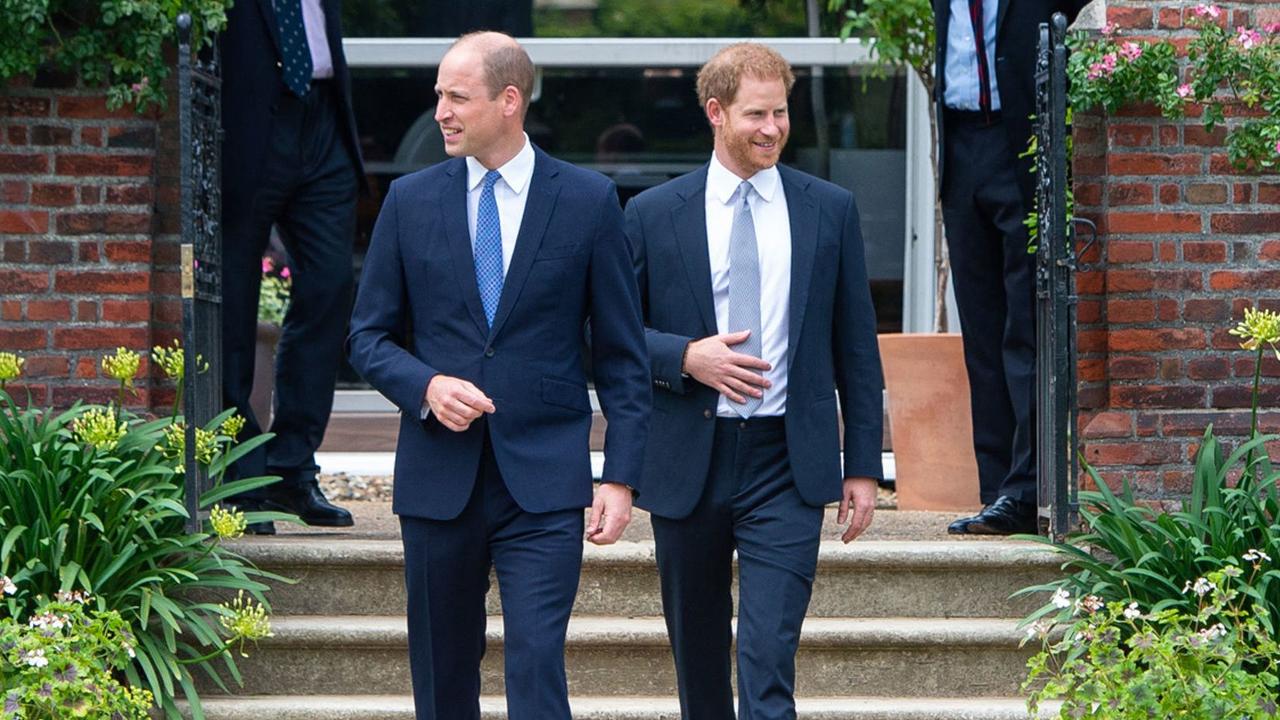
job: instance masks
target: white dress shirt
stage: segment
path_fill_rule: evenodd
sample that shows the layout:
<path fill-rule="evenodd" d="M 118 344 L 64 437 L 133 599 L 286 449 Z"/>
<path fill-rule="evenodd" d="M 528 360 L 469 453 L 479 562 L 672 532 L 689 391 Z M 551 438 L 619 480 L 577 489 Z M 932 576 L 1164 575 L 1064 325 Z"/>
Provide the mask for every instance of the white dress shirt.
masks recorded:
<path fill-rule="evenodd" d="M 534 170 L 535 156 L 532 146 L 525 134 L 523 147 L 512 159 L 497 169 L 502 178 L 493 186 L 499 217 L 502 240 L 504 277 L 509 268 L 528 198 L 527 190 Z M 467 156 L 468 220 L 470 233 L 474 247 L 478 208 L 483 189 L 482 180 L 489 170 L 472 156 Z"/>
<path fill-rule="evenodd" d="M 761 346 L 763 359 L 773 368 L 763 374 L 773 385 L 764 390 L 763 402 L 752 416 L 777 416 L 785 413 L 787 392 L 787 363 L 792 242 L 787 201 L 776 166 L 758 172 L 748 179 L 755 191 L 749 201 L 756 236 L 761 282 Z M 729 309 L 729 289 L 730 239 L 736 203 L 732 202 L 742 179 L 723 166 L 713 153 L 708 171 L 705 196 L 706 225 L 714 306 L 718 332 L 722 334 L 745 329 L 728 327 Z M 723 417 L 739 417 L 731 402 L 722 395 L 718 400 L 717 415 Z"/>
<path fill-rule="evenodd" d="M 498 209 L 502 240 L 504 281 L 510 266 L 529 193 L 527 189 L 531 181 L 535 163 L 535 155 L 526 133 L 523 147 L 512 159 L 497 169 L 502 178 L 494 184 L 495 201 Z M 489 170 L 472 156 L 467 156 L 467 209 L 469 230 L 474 248 L 479 201 L 483 190 L 482 180 Z M 430 407 L 424 396 L 421 414 L 422 420 L 430 416 Z M 474 283 L 474 266 L 471 266 L 472 279 Z"/>
<path fill-rule="evenodd" d="M 952 109 L 974 111 L 980 110 L 977 54 L 973 26 L 970 16 L 968 0 L 951 0 L 944 71 L 945 76 L 944 105 Z M 990 74 L 991 107 L 993 111 L 1001 109 L 1001 104 L 996 74 L 996 26 L 999 2 L 995 0 L 983 0 L 984 47 Z"/>
<path fill-rule="evenodd" d="M 301 0 L 302 15 L 309 49 L 313 65 L 312 74 L 312 79 L 321 79 L 332 78 L 334 74 L 332 60 L 325 27 L 325 13 L 322 6 L 322 0 Z"/>

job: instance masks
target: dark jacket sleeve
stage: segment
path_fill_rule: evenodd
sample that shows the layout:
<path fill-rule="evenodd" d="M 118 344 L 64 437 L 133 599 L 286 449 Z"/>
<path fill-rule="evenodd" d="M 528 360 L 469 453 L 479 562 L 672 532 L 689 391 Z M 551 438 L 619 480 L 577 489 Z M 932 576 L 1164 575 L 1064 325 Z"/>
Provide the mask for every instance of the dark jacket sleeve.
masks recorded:
<path fill-rule="evenodd" d="M 652 402 L 649 363 L 646 353 L 639 292 L 632 266 L 632 257 L 623 227 L 623 213 L 617 201 L 615 185 L 609 182 L 605 196 L 599 200 L 600 210 L 590 264 L 590 300 L 591 352 L 596 391 L 607 421 L 604 450 L 606 459 L 601 481 L 623 483 L 634 488 L 639 485 L 644 445 L 647 435 Z"/>
<path fill-rule="evenodd" d="M 864 248 L 856 204 L 851 194 L 845 193 L 848 202 L 841 231 L 840 261 L 833 325 L 835 376 L 844 426 L 844 476 L 883 479 L 881 448 L 883 428 L 882 373 L 875 326 L 875 315 L 870 293 Z"/>
<path fill-rule="evenodd" d="M 645 336 L 653 383 L 661 389 L 680 394 L 687 393 L 682 367 L 685 349 L 693 338 L 671 333 L 661 332 L 650 327 L 650 292 L 647 263 L 647 247 L 642 215 L 634 198 L 627 206 L 625 214 L 625 232 L 631 247 L 634 271 L 639 291 Z"/>
<path fill-rule="evenodd" d="M 397 185 L 393 183 L 376 222 L 366 258 L 346 344 L 348 356 L 353 367 L 363 378 L 405 412 L 417 416 L 421 415 L 427 384 L 439 372 L 408 352 L 404 329 L 407 325 L 409 309 L 398 228 Z"/>

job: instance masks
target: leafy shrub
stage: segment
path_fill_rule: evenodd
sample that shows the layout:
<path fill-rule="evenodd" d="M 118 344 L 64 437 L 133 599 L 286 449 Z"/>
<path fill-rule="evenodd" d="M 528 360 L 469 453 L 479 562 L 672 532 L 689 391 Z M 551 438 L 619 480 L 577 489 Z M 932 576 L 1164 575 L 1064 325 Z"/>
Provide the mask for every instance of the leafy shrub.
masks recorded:
<path fill-rule="evenodd" d="M 92 720 L 146 720 L 154 697 L 143 688 L 121 686 L 113 673 L 130 665 L 135 640 L 118 612 L 91 610 L 84 605 L 90 598 L 80 593 L 62 593 L 54 602 L 41 597 L 30 619 L 24 623 L 11 616 L 0 619 L 0 719 L 21 718 L 25 720 L 60 720 L 69 716 Z M 0 584 L 15 593 L 18 587 L 6 577 Z"/>
<path fill-rule="evenodd" d="M 245 515 L 214 509 L 212 531 L 187 534 L 183 495 L 185 426 L 180 416 L 147 421 L 114 407 L 76 406 L 64 412 L 20 406 L 0 389 L 0 574 L 13 584 L 15 592 L 1 597 L 10 618 L 25 618 L 36 612 L 45 598 L 78 591 L 91 594 L 93 609 L 117 612 L 136 635 L 135 658 L 122 670 L 130 686 L 148 689 L 169 717 L 179 717 L 175 699 L 180 690 L 192 704 L 196 718 L 202 717 L 190 669 L 199 668 L 223 685 L 214 665 L 219 660 L 233 680 L 240 680 L 235 661 L 227 649 L 234 643 L 268 634 L 269 625 L 244 621 L 266 605 L 264 579 L 280 579 L 258 570 L 218 541 L 244 531 Z M 226 411 L 196 431 L 198 460 L 219 478 L 229 464 L 267 440 L 267 435 L 233 446 L 241 419 Z M 271 476 L 221 484 L 200 497 L 199 507 L 207 509 L 228 496 L 278 480 Z M 247 592 L 238 605 L 218 605 L 207 598 Z M 278 513 L 249 513 L 247 521 L 292 518 Z"/>

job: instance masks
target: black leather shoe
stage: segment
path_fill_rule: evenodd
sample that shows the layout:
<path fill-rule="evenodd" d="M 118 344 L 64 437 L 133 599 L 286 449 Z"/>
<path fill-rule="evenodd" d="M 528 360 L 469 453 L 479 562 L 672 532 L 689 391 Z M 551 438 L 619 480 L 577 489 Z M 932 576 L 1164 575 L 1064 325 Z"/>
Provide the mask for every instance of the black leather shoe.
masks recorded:
<path fill-rule="evenodd" d="M 354 523 L 351 513 L 345 509 L 331 504 L 319 489 L 317 480 L 313 476 L 299 483 L 286 485 L 288 479 L 265 488 L 266 496 L 261 503 L 262 509 L 291 513 L 296 515 L 308 525 L 326 527 L 351 527 Z"/>
<path fill-rule="evenodd" d="M 247 523 L 245 530 L 245 534 L 254 535 L 276 535 L 276 529 L 273 521 L 261 521 L 259 522 Z"/>
<path fill-rule="evenodd" d="M 999 535 L 1007 535 L 1021 533 L 1033 534 L 1038 531 L 1037 512 L 1037 505 L 1016 500 L 1009 496 L 1000 496 L 997 500 L 989 504 L 976 515 L 954 521 L 947 528 L 948 534 Z"/>

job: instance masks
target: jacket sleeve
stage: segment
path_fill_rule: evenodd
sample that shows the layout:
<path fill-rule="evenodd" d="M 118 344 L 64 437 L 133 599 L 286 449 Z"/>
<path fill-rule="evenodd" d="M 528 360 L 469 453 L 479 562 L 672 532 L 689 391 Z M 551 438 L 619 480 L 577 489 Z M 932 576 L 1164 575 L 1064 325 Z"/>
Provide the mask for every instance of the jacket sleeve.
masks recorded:
<path fill-rule="evenodd" d="M 409 316 L 408 299 L 398 231 L 398 209 L 397 184 L 393 183 L 376 222 L 355 303 L 346 348 L 351 364 L 364 379 L 406 413 L 422 418 L 426 387 L 432 378 L 439 373 L 408 351 L 405 330 Z"/>
<path fill-rule="evenodd" d="M 852 195 L 846 193 L 847 201 L 841 232 L 840 254 L 833 327 L 835 377 L 844 426 L 844 476 L 883 479 L 881 447 L 883 430 L 882 372 L 875 327 L 875 315 L 871 298 L 858 212 Z"/>
<path fill-rule="evenodd" d="M 682 363 L 686 347 L 694 338 L 672 333 L 661 332 L 650 327 L 650 288 L 648 278 L 646 239 L 641 214 L 634 198 L 627 206 L 625 214 L 625 233 L 631 248 L 634 271 L 639 291 L 646 343 L 653 383 L 657 388 L 683 395 L 688 392 L 682 370 Z"/>
<path fill-rule="evenodd" d="M 634 488 L 638 486 L 652 403 L 649 362 L 646 353 L 640 298 L 614 184 L 610 182 L 604 197 L 599 200 L 600 212 L 593 241 L 589 280 L 592 366 L 597 394 L 607 420 L 602 481 L 623 483 Z"/>

